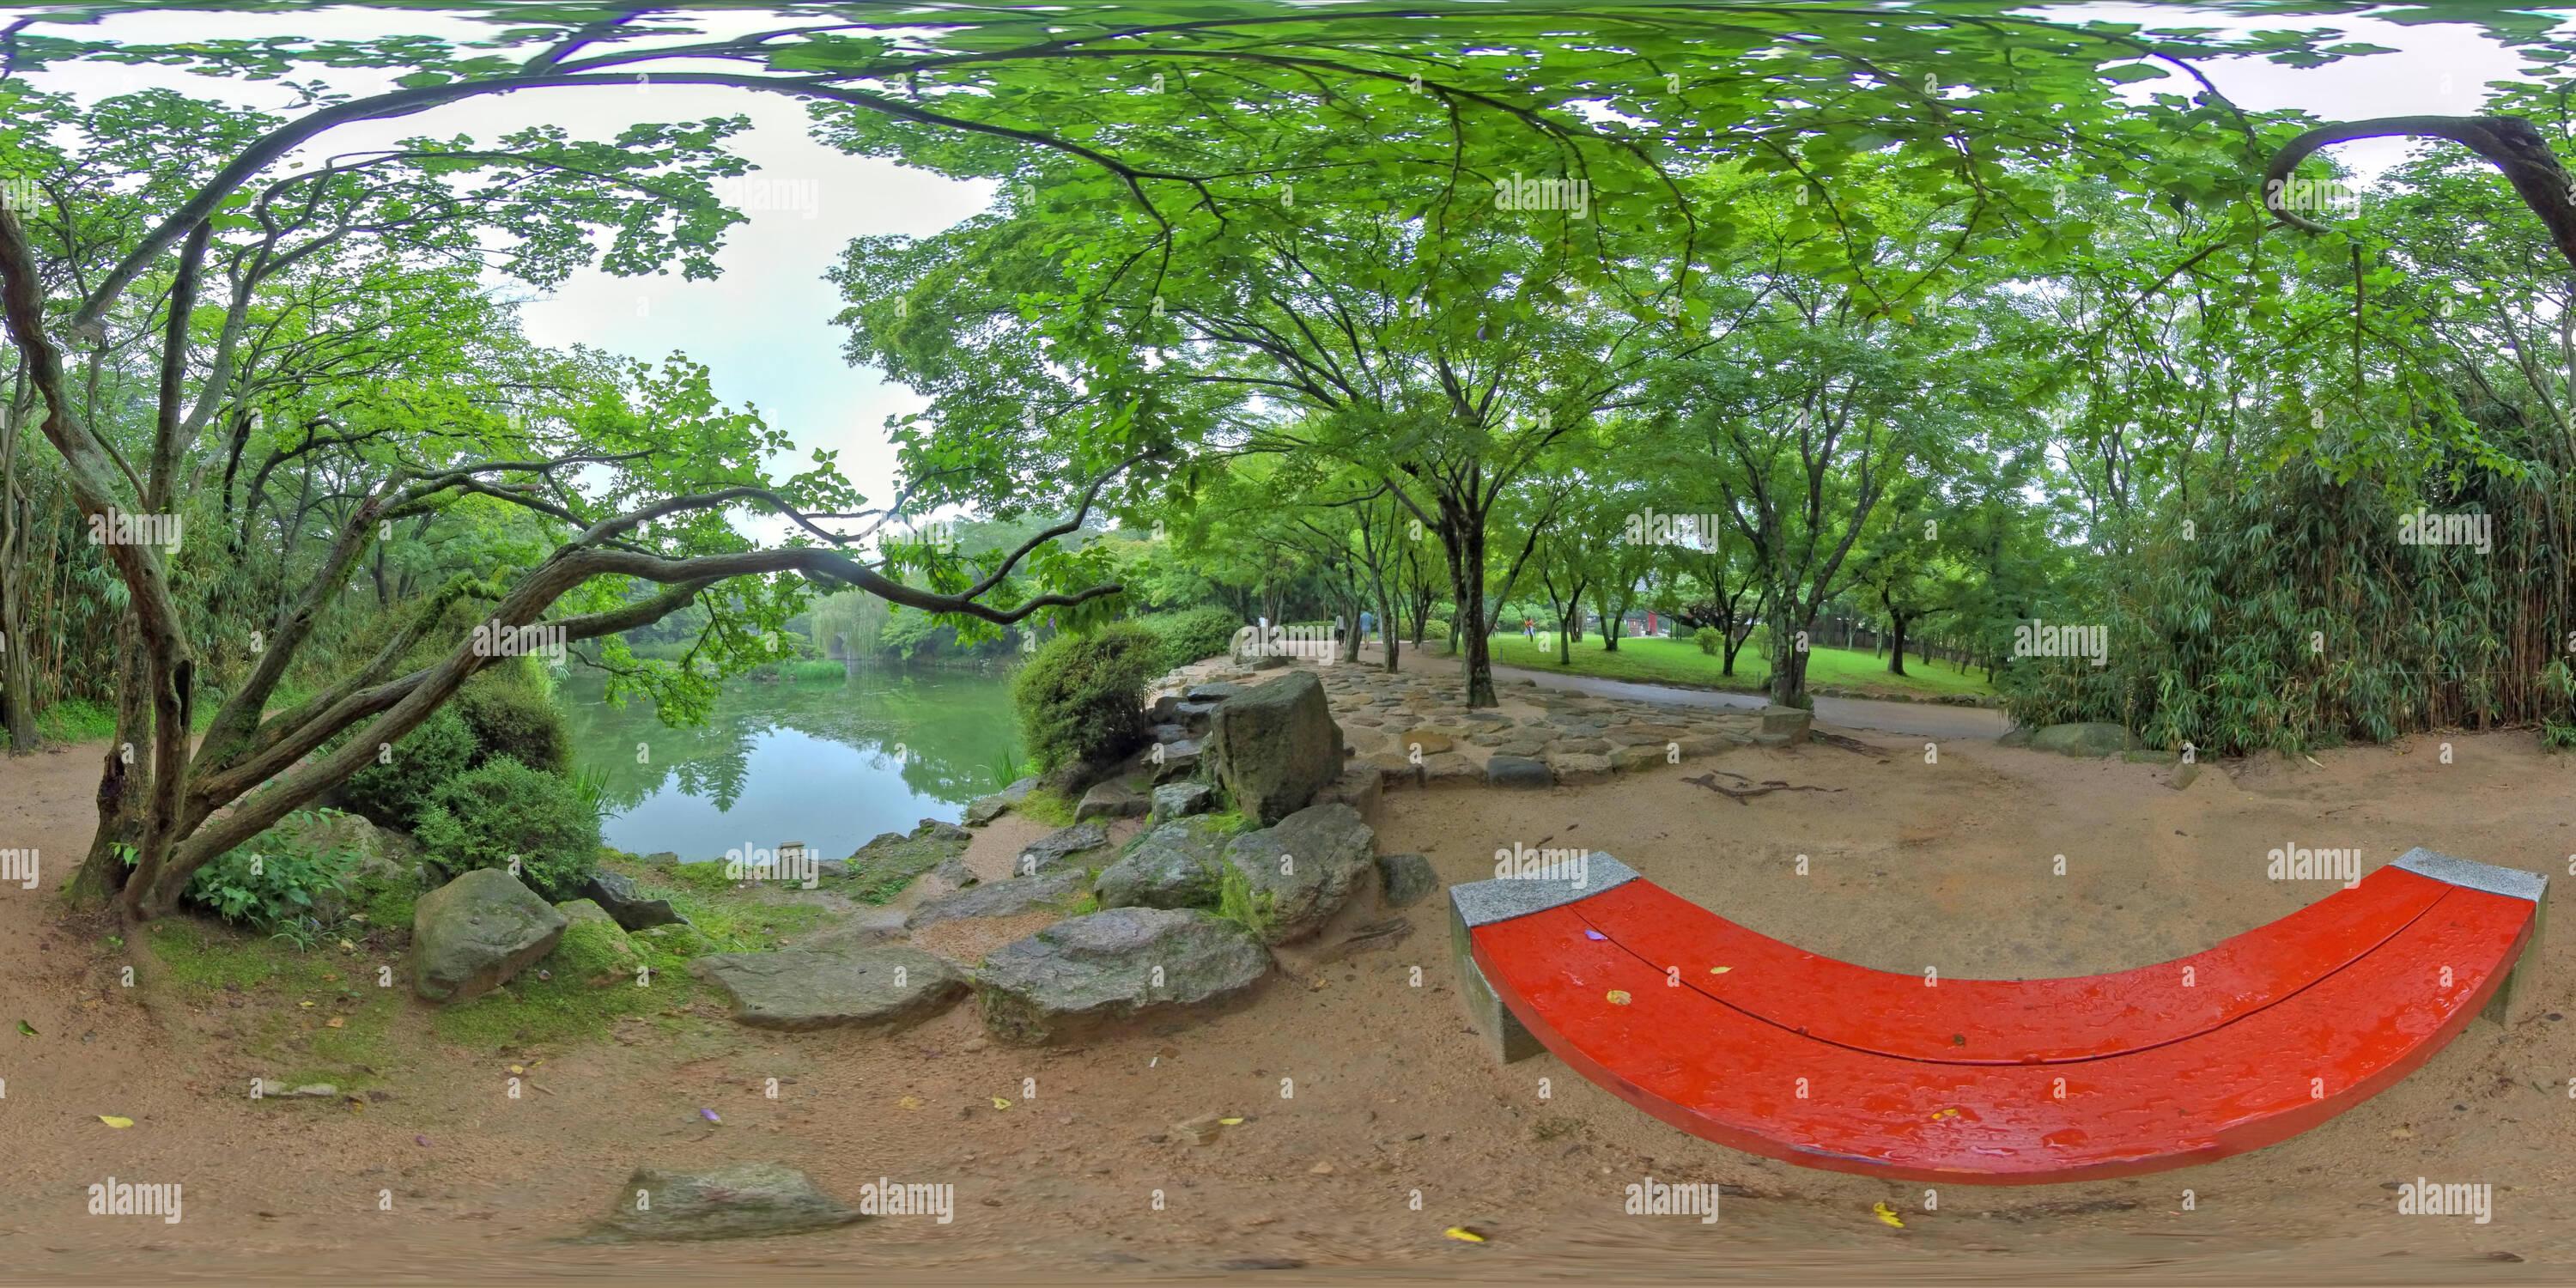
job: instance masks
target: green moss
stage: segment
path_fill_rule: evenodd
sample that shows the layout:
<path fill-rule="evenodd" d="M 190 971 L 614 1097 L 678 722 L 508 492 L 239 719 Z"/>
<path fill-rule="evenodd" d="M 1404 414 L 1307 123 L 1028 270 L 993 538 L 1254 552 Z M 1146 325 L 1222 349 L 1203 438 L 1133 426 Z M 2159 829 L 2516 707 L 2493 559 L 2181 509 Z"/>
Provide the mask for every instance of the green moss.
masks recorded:
<path fill-rule="evenodd" d="M 625 931 L 613 921 L 577 920 L 567 926 L 556 948 L 539 965 L 557 977 L 598 986 L 622 981 L 631 984 L 641 958 Z"/>
<path fill-rule="evenodd" d="M 588 1041 L 604 1037 L 617 1019 L 630 1015 L 647 1015 L 688 1005 L 696 997 L 696 982 L 686 973 L 684 960 L 638 947 L 652 969 L 648 986 L 628 984 L 594 988 L 568 971 L 555 971 L 552 980 L 537 980 L 533 971 L 523 973 L 507 985 L 472 1000 L 438 1010 L 432 1021 L 433 1031 L 442 1039 L 470 1046 L 531 1045 Z"/>
<path fill-rule="evenodd" d="M 260 1077 L 275 1079 L 286 1088 L 325 1081 L 346 1090 L 382 1081 L 383 1071 L 400 1063 L 390 1055 L 392 1029 L 403 1014 L 407 989 L 398 970 L 392 987 L 378 987 L 376 966 L 394 964 L 370 955 L 301 952 L 282 942 L 215 923 L 174 918 L 156 922 L 147 933 L 150 953 L 157 965 L 143 964 L 137 973 L 174 986 L 187 1003 L 204 1003 L 236 989 L 244 1008 L 225 1012 L 243 1052 L 261 1063 Z"/>
<path fill-rule="evenodd" d="M 1012 806 L 1014 812 L 1053 827 L 1064 827 L 1073 825 L 1075 804 L 1053 793 L 1033 788 L 1019 804 Z"/>

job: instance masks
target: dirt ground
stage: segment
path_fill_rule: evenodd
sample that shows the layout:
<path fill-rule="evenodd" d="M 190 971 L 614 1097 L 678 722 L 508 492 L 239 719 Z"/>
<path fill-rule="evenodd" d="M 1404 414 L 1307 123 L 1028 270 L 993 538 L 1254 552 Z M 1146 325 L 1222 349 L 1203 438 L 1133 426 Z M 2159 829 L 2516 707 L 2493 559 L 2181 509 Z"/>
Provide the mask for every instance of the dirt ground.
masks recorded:
<path fill-rule="evenodd" d="M 42 888 L 0 887 L 0 1259 L 10 1281 L 181 1279 L 495 1281 L 504 1275 L 797 1279 L 805 1275 L 1022 1279 L 1194 1277 L 1272 1265 L 1271 1278 L 1706 1278 L 2059 1283 L 2081 1275 L 2152 1281 L 2561 1281 L 2576 1255 L 2563 1215 L 2576 1194 L 2574 917 L 2555 917 L 2539 947 L 2539 1006 L 2510 1033 L 2483 1021 L 2396 1088 L 2300 1138 L 2212 1165 L 2124 1181 L 2041 1187 L 1942 1186 L 1930 1213 L 1921 1187 L 1808 1170 L 1732 1152 L 1662 1125 L 1546 1057 L 1498 1068 L 1464 1030 L 1438 896 L 1406 910 L 1415 932 L 1394 948 L 1272 979 L 1255 1005 L 1059 1051 L 982 1044 L 970 1005 L 902 1035 L 761 1033 L 708 1013 L 677 1039 L 496 1052 L 447 1046 L 418 1025 L 384 1104 L 249 1101 L 250 1063 L 222 1035 L 240 1012 L 158 986 L 149 954 L 111 948 L 52 899 L 88 839 L 98 755 L 83 748 L 0 762 L 0 845 L 40 847 Z M 2372 868 L 2416 845 L 2563 877 L 2576 862 L 2569 758 L 2542 756 L 2530 734 L 2505 731 L 2225 765 L 2178 792 L 2162 767 L 2000 748 L 1863 734 L 1876 756 L 1828 745 L 1738 750 L 1670 770 L 1536 792 L 1388 789 L 1378 848 L 1426 852 L 1448 882 L 1489 877 L 1497 847 L 1575 844 L 1612 854 L 1682 895 L 1807 949 L 1894 971 L 2008 978 L 2110 971 L 2185 955 L 2330 894 L 2333 883 L 2266 881 L 2264 851 L 2285 844 L 2362 847 Z M 572 1245 L 638 1165 L 693 1167 L 747 1159 L 789 1163 L 846 1201 L 875 1178 L 955 1185 L 957 1219 L 883 1218 L 824 1234 L 706 1246 Z M 1721 1221 L 1622 1216 L 1623 1186 L 1647 1177 L 1728 1185 Z M 185 1183 L 184 1222 L 86 1216 L 86 1185 L 109 1178 Z M 2396 1214 L 2396 1180 L 2492 1183 L 2494 1221 Z M 1731 801 L 1684 781 L 1710 766 L 1838 790 Z M 1244 1118 L 1204 1148 L 1180 1144 L 1173 1124 L 1211 1112 Z M 505 1097 L 506 1064 L 542 1057 L 546 1095 Z M 1013 844 L 999 829 L 976 849 L 978 867 Z"/>

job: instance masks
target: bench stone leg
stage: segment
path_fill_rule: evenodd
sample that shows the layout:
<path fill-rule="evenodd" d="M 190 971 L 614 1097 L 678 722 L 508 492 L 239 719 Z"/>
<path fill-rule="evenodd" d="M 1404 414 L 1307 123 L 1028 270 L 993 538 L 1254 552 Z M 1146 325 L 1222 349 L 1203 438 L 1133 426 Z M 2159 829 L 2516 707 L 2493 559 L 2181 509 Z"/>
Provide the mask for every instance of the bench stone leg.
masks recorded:
<path fill-rule="evenodd" d="M 1473 958 L 1469 944 L 1468 929 L 1453 903 L 1450 917 L 1451 949 L 1462 998 L 1471 1022 L 1497 1063 L 1507 1064 L 1541 1054 L 1545 1049 L 1500 999 Z"/>
<path fill-rule="evenodd" d="M 2509 1029 L 2538 1008 L 2541 991 L 2538 984 L 2539 960 L 2543 952 L 2546 926 L 2547 899 L 2545 893 L 2536 902 L 2531 935 L 2522 953 L 2481 1014 L 2481 1018 L 2491 1020 Z"/>

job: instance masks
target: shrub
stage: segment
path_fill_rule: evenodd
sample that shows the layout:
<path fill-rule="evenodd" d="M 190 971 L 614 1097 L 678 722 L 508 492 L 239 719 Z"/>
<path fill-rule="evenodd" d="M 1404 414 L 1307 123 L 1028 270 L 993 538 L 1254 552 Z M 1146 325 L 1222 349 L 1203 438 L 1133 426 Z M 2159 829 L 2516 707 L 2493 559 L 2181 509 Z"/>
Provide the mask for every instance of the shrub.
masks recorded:
<path fill-rule="evenodd" d="M 1716 655 L 1720 653 L 1725 639 L 1725 634 L 1714 627 L 1703 626 L 1697 629 L 1692 637 L 1703 655 Z"/>
<path fill-rule="evenodd" d="M 574 898 L 595 867 L 600 841 L 598 815 L 584 804 L 573 784 L 563 777 L 531 769 L 508 757 L 497 757 L 452 779 L 434 791 L 414 832 L 428 860 L 450 878 L 480 868 L 507 868 L 515 856 L 521 879 L 549 902 Z"/>
<path fill-rule="evenodd" d="M 454 705 L 478 744 L 475 765 L 506 756 L 531 769 L 560 774 L 568 771 L 571 759 L 571 736 L 568 718 L 544 691 L 515 668 L 480 675 L 465 688 Z"/>
<path fill-rule="evenodd" d="M 1429 619 L 1424 624 L 1423 637 L 1426 641 L 1435 639 L 1447 641 L 1452 628 L 1448 622 L 1438 619 Z"/>
<path fill-rule="evenodd" d="M 324 851 L 294 844 L 272 830 L 200 867 L 192 876 L 183 898 L 209 909 L 227 921 L 245 924 L 308 944 L 319 931 L 305 924 L 308 918 L 320 919 L 325 896 L 346 889 L 359 858 L 355 849 L 341 845 Z M 285 820 L 304 829 L 317 822 L 316 816 L 300 811 Z"/>
<path fill-rule="evenodd" d="M 1162 643 L 1161 665 L 1168 671 L 1203 659 L 1228 653 L 1235 635 L 1242 625 L 1233 612 L 1222 607 L 1209 605 L 1171 613 L 1151 614 L 1135 619 L 1135 624 L 1155 634 Z"/>
<path fill-rule="evenodd" d="M 469 768 L 478 749 L 474 733 L 451 704 L 440 708 L 391 747 L 390 757 L 368 764 L 339 788 L 339 800 L 349 809 L 380 825 L 414 829 L 434 790 Z"/>
<path fill-rule="evenodd" d="M 1040 648 L 1013 677 L 1013 695 L 1025 741 L 1039 762 L 1050 769 L 1071 760 L 1110 763 L 1147 739 L 1148 720 L 1142 697 L 1148 684 L 1161 673 L 1162 642 L 1154 633 L 1130 622 L 1113 623 L 1090 635 L 1061 635 Z"/>

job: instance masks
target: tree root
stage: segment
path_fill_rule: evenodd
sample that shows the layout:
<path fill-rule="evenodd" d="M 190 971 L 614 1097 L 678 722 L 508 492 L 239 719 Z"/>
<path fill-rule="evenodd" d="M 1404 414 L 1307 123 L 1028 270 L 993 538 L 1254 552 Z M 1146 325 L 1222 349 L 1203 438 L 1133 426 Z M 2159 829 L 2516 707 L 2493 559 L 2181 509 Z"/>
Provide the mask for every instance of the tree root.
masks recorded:
<path fill-rule="evenodd" d="M 1722 770 L 1712 770 L 1697 778 L 1685 778 L 1680 781 L 1703 787 L 1741 803 L 1746 803 L 1752 798 L 1778 791 L 1807 791 L 1825 793 L 1839 792 L 1844 789 L 1807 785 L 1793 785 L 1781 780 L 1767 780 L 1757 784 L 1745 776 Z M 1716 779 L 1721 772 L 1748 785 L 1745 789 L 1740 790 L 1719 784 Z"/>

